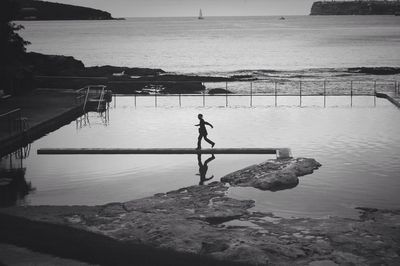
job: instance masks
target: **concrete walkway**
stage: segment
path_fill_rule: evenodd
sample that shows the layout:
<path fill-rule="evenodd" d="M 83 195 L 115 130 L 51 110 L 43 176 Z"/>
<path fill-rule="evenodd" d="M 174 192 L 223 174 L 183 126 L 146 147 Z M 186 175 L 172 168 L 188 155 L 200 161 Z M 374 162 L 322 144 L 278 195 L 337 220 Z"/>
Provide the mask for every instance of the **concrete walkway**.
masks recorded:
<path fill-rule="evenodd" d="M 76 95 L 73 90 L 56 90 L 38 89 L 28 94 L 17 97 L 12 97 L 1 102 L 0 107 L 0 114 L 6 113 L 17 108 L 21 109 L 21 116 L 26 118 L 28 127 L 27 133 L 25 137 L 25 141 L 31 141 L 51 131 L 76 118 L 81 112 L 81 104 L 78 103 L 76 99 Z M 21 134 L 18 132 L 11 133 L 7 130 L 6 125 L 3 125 L 0 131 L 0 156 L 6 154 L 14 149 L 16 143 L 20 144 L 22 140 Z M 7 124 L 7 121 L 1 121 L 3 124 Z"/>

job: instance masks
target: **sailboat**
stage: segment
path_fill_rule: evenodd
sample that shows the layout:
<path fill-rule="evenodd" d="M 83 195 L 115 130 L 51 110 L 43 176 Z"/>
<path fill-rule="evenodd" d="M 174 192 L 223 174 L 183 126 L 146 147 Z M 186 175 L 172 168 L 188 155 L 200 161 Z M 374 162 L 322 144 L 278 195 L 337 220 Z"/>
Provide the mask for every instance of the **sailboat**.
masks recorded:
<path fill-rule="evenodd" d="M 204 19 L 203 14 L 202 16 L 202 11 L 200 8 L 198 19 Z"/>

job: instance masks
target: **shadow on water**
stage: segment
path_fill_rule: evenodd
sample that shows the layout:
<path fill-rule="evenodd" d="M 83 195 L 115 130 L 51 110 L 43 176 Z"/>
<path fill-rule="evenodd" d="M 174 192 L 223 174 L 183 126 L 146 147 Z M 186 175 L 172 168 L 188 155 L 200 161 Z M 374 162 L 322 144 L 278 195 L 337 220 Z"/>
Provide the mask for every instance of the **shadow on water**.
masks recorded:
<path fill-rule="evenodd" d="M 197 157 L 199 169 L 199 173 L 195 175 L 199 175 L 200 176 L 200 180 L 199 185 L 204 185 L 204 182 L 208 181 L 214 178 L 214 175 L 210 175 L 212 176 L 208 178 L 206 176 L 208 169 L 208 163 L 215 159 L 215 157 L 213 153 L 203 164 L 202 161 L 201 154 L 197 154 Z"/>
<path fill-rule="evenodd" d="M 17 205 L 21 205 L 19 203 L 24 200 L 25 196 L 34 190 L 30 182 L 26 182 L 25 175 L 26 168 L 23 167 L 23 160 L 29 156 L 30 149 L 30 145 L 22 147 L 16 151 L 0 159 L 0 207 L 8 207 Z"/>

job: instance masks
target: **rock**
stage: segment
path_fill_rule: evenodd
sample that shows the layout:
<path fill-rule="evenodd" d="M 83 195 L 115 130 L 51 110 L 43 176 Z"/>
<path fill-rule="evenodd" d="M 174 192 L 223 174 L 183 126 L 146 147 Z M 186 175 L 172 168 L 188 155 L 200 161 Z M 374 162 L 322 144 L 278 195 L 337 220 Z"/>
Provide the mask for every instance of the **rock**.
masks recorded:
<path fill-rule="evenodd" d="M 333 256 L 335 261 L 336 261 L 341 265 L 365 265 L 366 261 L 362 258 L 354 254 L 348 252 L 336 251 L 332 254 Z"/>
<path fill-rule="evenodd" d="M 224 182 L 234 186 L 249 186 L 263 190 L 269 190 L 274 191 L 292 188 L 296 186 L 299 182 L 298 177 L 303 175 L 310 174 L 321 166 L 318 162 L 313 159 L 303 158 L 279 160 L 278 159 L 272 160 L 256 165 L 251 166 L 227 175 L 221 178 L 221 182 Z"/>
<path fill-rule="evenodd" d="M 30 53 L 26 53 L 25 59 L 26 63 L 32 67 L 34 75 L 51 76 L 62 76 L 69 75 L 73 76 L 77 75 L 81 71 L 83 71 L 85 67 L 81 60 L 76 60 L 73 56 L 50 55 L 46 55 L 38 53 L 32 52 L 28 52 Z"/>
<path fill-rule="evenodd" d="M 206 186 L 193 186 L 178 190 L 169 192 L 165 194 L 158 194 L 152 197 L 145 198 L 140 200 L 136 200 L 124 203 L 124 210 L 128 211 L 144 211 L 159 214 L 167 213 L 171 211 L 178 212 L 178 214 L 185 218 L 205 221 L 212 224 L 218 224 L 241 217 L 247 214 L 247 210 L 255 205 L 253 200 L 238 200 L 226 197 L 225 194 L 228 188 L 221 183 L 217 182 L 213 182 Z"/>
<path fill-rule="evenodd" d="M 215 89 L 210 89 L 208 92 L 208 94 L 212 95 L 217 94 L 231 94 L 232 92 L 228 90 L 221 88 L 213 88 Z"/>
<path fill-rule="evenodd" d="M 110 77 L 111 80 L 130 80 L 130 76 L 157 76 L 160 74 L 165 72 L 161 69 L 139 68 L 122 67 L 106 65 L 107 66 L 101 66 L 87 67 L 80 72 L 80 76 L 89 77 Z M 116 73 L 125 73 L 119 76 L 115 76 Z"/>
<path fill-rule="evenodd" d="M 251 246 L 245 245 L 241 245 L 241 246 L 230 249 L 226 252 L 215 253 L 211 254 L 212 256 L 216 258 L 221 259 L 232 261 L 243 262 L 247 264 L 254 265 L 268 265 L 270 260 L 267 254 L 261 250 L 257 248 Z"/>
<path fill-rule="evenodd" d="M 312 261 L 312 262 L 307 265 L 309 266 L 335 266 L 339 265 L 334 262 L 330 260 L 319 260 L 317 261 Z"/>
<path fill-rule="evenodd" d="M 400 68 L 398 67 L 359 67 L 355 68 L 350 68 L 349 67 L 348 72 L 353 73 L 360 73 L 376 75 L 392 75 L 399 74 L 400 72 Z"/>
<path fill-rule="evenodd" d="M 202 245 L 200 253 L 203 254 L 205 254 L 217 252 L 221 252 L 225 250 L 230 247 L 226 244 L 226 243 L 219 240 L 213 240 L 215 241 L 203 242 L 202 241 Z"/>

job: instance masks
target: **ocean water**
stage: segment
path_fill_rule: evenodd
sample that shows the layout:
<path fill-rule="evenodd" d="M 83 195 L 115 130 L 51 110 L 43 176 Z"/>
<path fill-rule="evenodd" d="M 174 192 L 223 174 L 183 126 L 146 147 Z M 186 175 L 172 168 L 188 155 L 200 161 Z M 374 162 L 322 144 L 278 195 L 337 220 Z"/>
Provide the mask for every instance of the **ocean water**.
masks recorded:
<path fill-rule="evenodd" d="M 203 20 L 192 18 L 132 18 L 122 21 L 29 21 L 19 22 L 26 27 L 21 33 L 24 38 L 32 43 L 27 50 L 51 54 L 71 55 L 83 61 L 87 66 L 106 65 L 159 68 L 169 72 L 219 74 L 233 71 L 237 72 L 253 70 L 296 70 L 330 68 L 341 68 L 365 66 L 400 66 L 400 17 L 392 16 L 289 16 L 284 20 L 280 20 L 276 17 L 207 17 Z"/>

